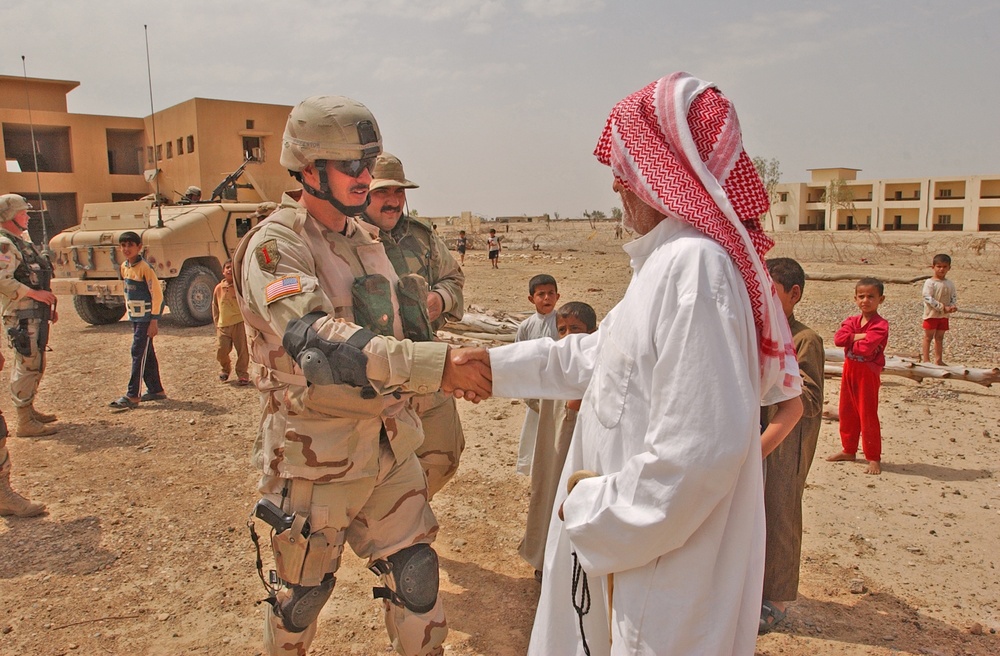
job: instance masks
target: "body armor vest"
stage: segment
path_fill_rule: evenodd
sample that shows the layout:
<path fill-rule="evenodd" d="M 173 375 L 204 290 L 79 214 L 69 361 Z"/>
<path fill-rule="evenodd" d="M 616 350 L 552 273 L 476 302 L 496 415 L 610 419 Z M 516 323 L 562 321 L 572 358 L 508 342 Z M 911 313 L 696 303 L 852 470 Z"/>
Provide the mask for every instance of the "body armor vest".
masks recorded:
<path fill-rule="evenodd" d="M 35 245 L 9 232 L 3 231 L 21 255 L 21 262 L 12 275 L 17 281 L 35 290 L 51 291 L 51 281 L 53 274 L 53 268 L 49 260 L 39 252 Z"/>

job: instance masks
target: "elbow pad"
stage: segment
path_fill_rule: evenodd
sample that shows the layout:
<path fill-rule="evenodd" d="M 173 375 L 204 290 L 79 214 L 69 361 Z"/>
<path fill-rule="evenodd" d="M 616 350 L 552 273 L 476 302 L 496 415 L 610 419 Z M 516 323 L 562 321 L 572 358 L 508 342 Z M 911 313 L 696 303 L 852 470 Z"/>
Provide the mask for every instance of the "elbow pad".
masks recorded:
<path fill-rule="evenodd" d="M 367 357 L 362 349 L 376 336 L 370 331 L 360 327 L 346 342 L 334 342 L 321 338 L 311 325 L 316 321 L 328 314 L 321 312 L 312 312 L 289 323 L 283 336 L 282 343 L 284 349 L 295 359 L 309 383 L 320 385 L 346 385 L 372 389 L 367 374 Z"/>

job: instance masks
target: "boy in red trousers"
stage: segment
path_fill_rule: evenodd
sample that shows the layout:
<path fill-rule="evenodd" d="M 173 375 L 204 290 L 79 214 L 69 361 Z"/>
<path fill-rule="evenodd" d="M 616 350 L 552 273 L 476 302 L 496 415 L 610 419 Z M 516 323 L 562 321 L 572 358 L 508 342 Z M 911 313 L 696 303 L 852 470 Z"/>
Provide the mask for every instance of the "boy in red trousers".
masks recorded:
<path fill-rule="evenodd" d="M 863 278 L 856 284 L 855 301 L 862 314 L 847 318 L 835 334 L 834 344 L 845 348 L 845 354 L 839 404 L 840 432 L 843 450 L 828 457 L 827 461 L 855 461 L 860 439 L 868 466 L 866 473 L 876 475 L 881 474 L 881 435 L 878 414 L 878 400 L 881 372 L 885 365 L 884 351 L 888 340 L 888 321 L 878 314 L 878 308 L 885 299 L 883 282 L 874 278 Z"/>

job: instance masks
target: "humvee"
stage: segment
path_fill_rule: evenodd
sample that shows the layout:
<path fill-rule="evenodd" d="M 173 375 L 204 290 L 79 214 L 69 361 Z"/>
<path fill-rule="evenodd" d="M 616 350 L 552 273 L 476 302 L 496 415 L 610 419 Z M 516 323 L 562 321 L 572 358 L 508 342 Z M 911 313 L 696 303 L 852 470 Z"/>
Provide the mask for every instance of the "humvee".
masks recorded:
<path fill-rule="evenodd" d="M 121 254 L 117 237 L 124 231 L 135 231 L 142 237 L 144 257 L 165 286 L 165 301 L 172 317 L 184 326 L 204 325 L 212 320 L 211 305 L 214 288 L 221 279 L 222 264 L 231 257 L 241 236 L 262 218 L 258 213 L 258 203 L 219 201 L 180 205 L 157 206 L 152 199 L 132 201 L 85 204 L 81 223 L 56 235 L 49 243 L 54 271 L 51 290 L 55 293 L 72 295 L 75 310 L 85 322 L 95 325 L 115 323 L 125 315 L 124 284 L 120 277 Z"/>

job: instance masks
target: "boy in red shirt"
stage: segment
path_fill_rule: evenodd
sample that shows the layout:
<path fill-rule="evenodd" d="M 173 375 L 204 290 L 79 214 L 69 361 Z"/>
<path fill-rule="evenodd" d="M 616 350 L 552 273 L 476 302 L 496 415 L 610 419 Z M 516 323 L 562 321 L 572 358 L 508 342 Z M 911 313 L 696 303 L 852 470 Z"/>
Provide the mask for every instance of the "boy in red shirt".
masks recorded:
<path fill-rule="evenodd" d="M 856 284 L 855 301 L 862 314 L 847 318 L 835 334 L 834 344 L 846 348 L 839 403 L 840 431 L 843 450 L 828 457 L 827 461 L 855 461 L 860 439 L 868 465 L 866 473 L 876 475 L 881 474 L 881 435 L 878 414 L 878 399 L 881 372 L 885 364 L 884 352 L 888 338 L 888 321 L 878 314 L 878 308 L 885 299 L 883 282 L 874 278 L 863 278 Z"/>

